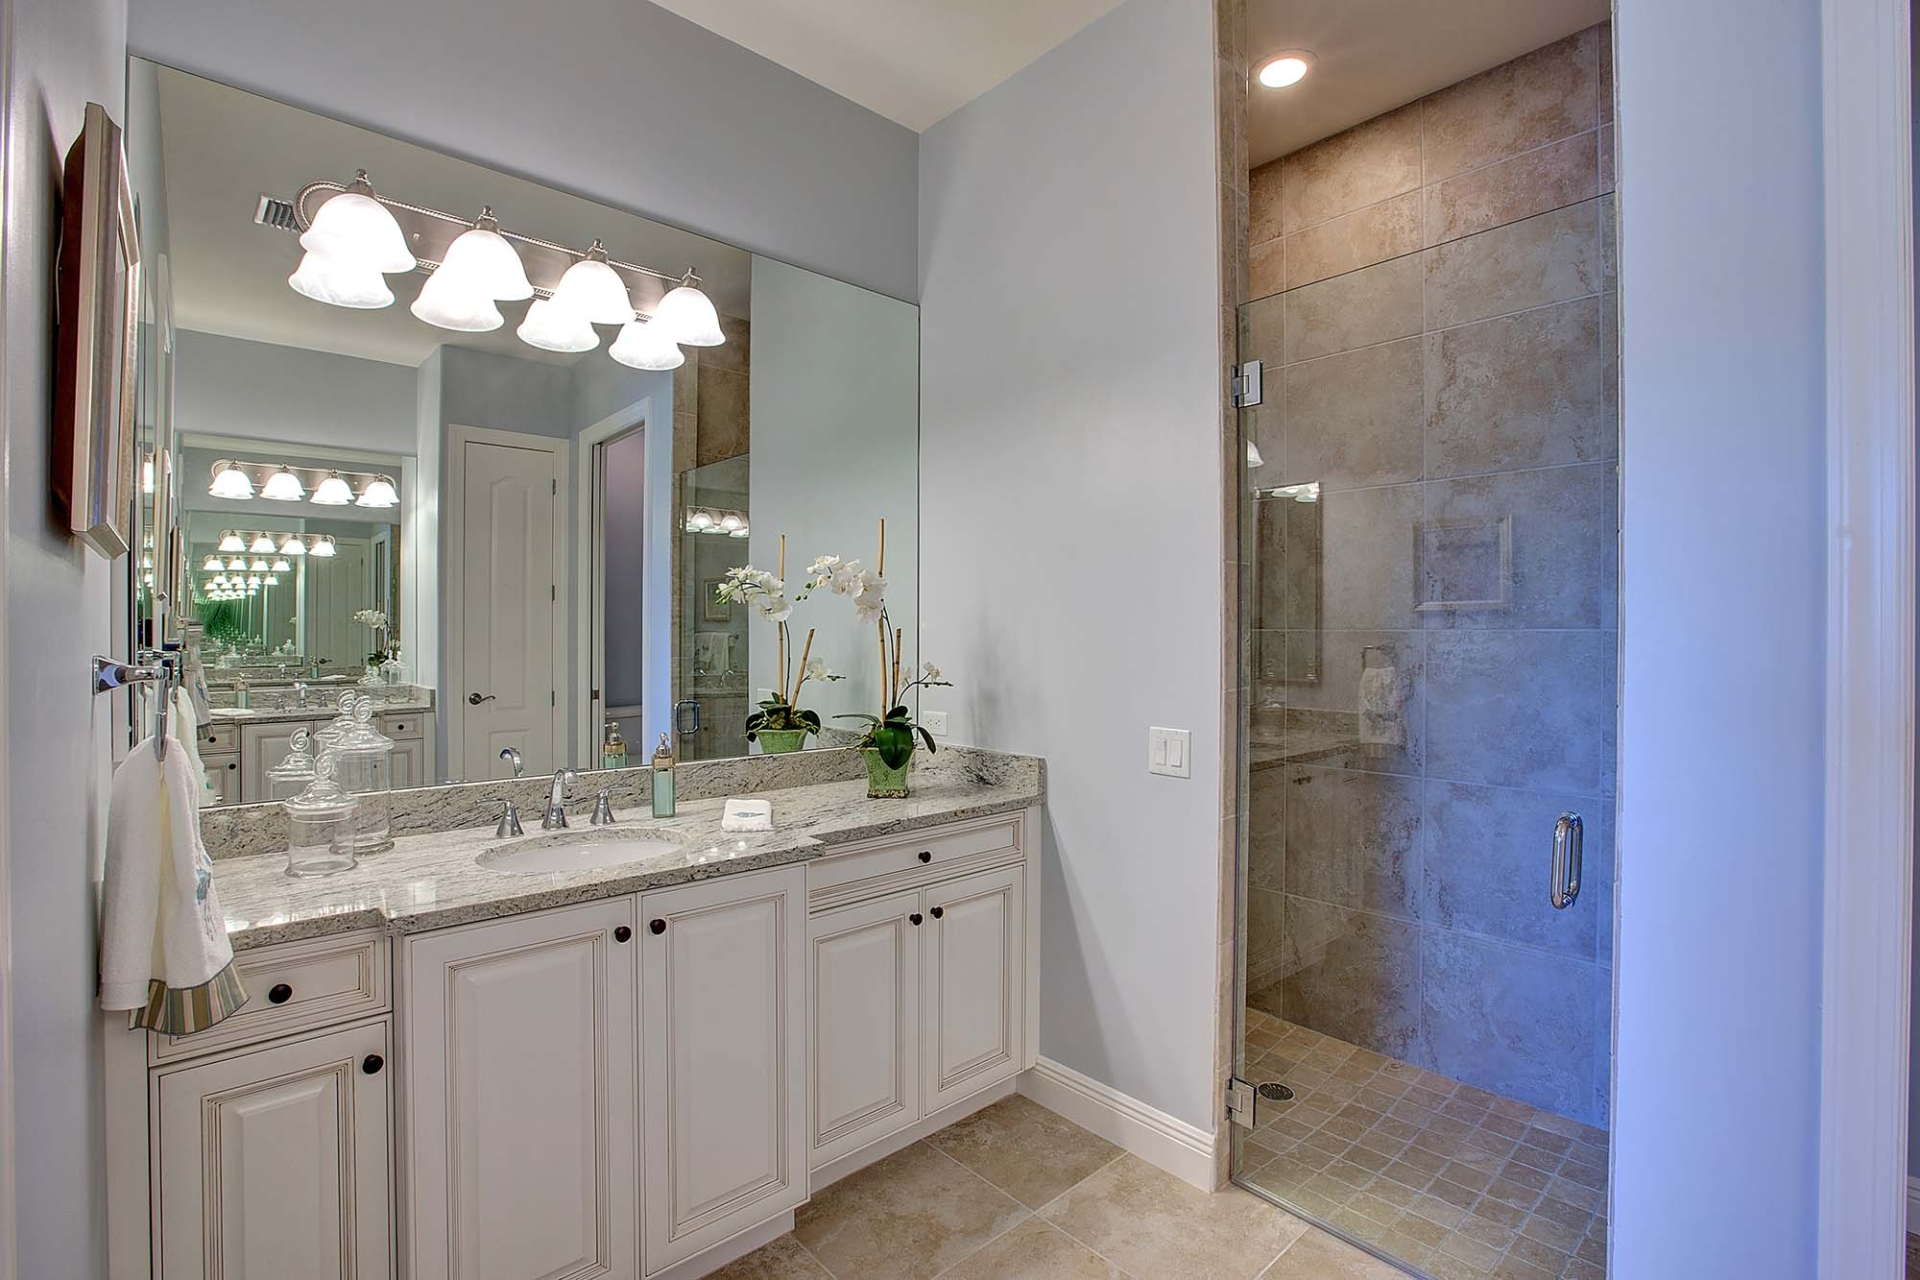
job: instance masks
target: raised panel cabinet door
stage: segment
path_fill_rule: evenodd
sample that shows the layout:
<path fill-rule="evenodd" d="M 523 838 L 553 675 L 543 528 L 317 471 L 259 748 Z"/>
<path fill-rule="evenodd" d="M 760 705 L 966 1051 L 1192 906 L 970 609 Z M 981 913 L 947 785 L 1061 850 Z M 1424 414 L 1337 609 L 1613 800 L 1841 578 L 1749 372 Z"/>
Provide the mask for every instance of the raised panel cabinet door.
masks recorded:
<path fill-rule="evenodd" d="M 924 923 L 918 891 L 912 891 L 858 906 L 812 915 L 807 922 L 812 1007 L 810 1016 L 811 1062 L 809 1093 L 810 1168 L 816 1168 L 916 1121 L 920 1116 L 920 937 Z"/>
<path fill-rule="evenodd" d="M 1024 986 L 1023 869 L 1016 867 L 969 876 L 922 890 L 926 920 L 922 928 L 923 1036 L 923 1111 L 927 1114 L 1010 1075 L 1020 1069 Z"/>
<path fill-rule="evenodd" d="M 291 740 L 295 730 L 312 729 L 312 724 L 305 722 L 292 722 L 240 726 L 240 798 L 243 803 L 256 803 L 272 799 L 268 771 L 282 763 L 291 753 Z"/>
<path fill-rule="evenodd" d="M 805 1093 L 805 932 L 803 871 L 798 866 L 686 885 L 642 895 L 642 1033 L 644 1115 L 645 1267 L 652 1274 L 800 1204 L 807 1196 Z"/>
<path fill-rule="evenodd" d="M 410 1280 L 589 1280 L 593 1277 L 632 1277 L 638 1271 L 635 1034 L 637 945 L 633 939 L 634 899 L 627 897 L 416 936 L 407 941 L 403 960 L 406 992 L 407 1178 Z"/>
<path fill-rule="evenodd" d="M 420 739 L 396 739 L 391 758 L 391 785 L 395 788 L 419 787 L 429 785 L 432 781 L 426 770 L 425 742 Z"/>
<path fill-rule="evenodd" d="M 385 1019 L 156 1073 L 160 1234 L 157 1276 L 164 1280 L 373 1280 L 393 1275 L 389 1121 L 389 1026 Z"/>

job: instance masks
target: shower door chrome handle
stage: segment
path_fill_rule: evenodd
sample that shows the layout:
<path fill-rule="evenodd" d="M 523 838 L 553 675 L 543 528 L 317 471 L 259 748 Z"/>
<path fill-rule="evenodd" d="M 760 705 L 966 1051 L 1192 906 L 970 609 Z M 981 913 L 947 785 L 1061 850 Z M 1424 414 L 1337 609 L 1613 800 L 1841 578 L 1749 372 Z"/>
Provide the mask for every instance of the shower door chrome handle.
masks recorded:
<path fill-rule="evenodd" d="M 1578 814 L 1564 811 L 1557 820 L 1554 832 L 1550 868 L 1550 901 L 1555 910 L 1565 910 L 1574 904 L 1581 887 L 1583 822 Z"/>

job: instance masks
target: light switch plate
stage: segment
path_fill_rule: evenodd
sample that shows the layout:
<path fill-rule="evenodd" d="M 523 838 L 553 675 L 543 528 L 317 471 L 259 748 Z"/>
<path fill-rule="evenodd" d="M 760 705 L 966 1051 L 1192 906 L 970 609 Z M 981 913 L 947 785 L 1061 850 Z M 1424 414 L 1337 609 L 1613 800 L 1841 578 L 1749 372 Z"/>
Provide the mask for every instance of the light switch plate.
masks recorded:
<path fill-rule="evenodd" d="M 920 715 L 919 722 L 933 736 L 946 736 L 949 731 L 949 713 L 942 711 L 925 711 Z"/>
<path fill-rule="evenodd" d="M 1149 770 L 1151 774 L 1183 778 L 1191 778 L 1191 748 L 1190 731 L 1157 727 L 1150 728 L 1149 749 Z"/>

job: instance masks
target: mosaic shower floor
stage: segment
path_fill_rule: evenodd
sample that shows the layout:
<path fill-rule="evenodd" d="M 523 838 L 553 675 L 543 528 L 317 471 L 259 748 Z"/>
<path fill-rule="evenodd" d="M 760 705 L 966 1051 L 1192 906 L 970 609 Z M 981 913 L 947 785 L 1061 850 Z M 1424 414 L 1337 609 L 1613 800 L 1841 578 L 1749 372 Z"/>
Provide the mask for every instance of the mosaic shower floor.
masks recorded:
<path fill-rule="evenodd" d="M 1247 1012 L 1247 1080 L 1280 1081 L 1295 1090 L 1294 1101 L 1263 1106 L 1261 1127 L 1246 1138 L 1242 1180 L 1442 1280 L 1605 1280 L 1608 1140 L 1606 1132 L 1449 1079 L 1249 1008 Z"/>

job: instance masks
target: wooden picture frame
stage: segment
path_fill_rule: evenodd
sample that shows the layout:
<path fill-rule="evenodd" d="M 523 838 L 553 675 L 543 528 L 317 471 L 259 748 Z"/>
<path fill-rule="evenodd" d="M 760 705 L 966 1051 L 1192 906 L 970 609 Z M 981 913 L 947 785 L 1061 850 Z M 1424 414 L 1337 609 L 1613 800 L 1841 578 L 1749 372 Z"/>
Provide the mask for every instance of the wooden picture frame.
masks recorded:
<path fill-rule="evenodd" d="M 91 549 L 111 560 L 130 551 L 136 493 L 134 423 L 140 287 L 140 251 L 120 128 L 98 103 L 88 103 L 83 130 L 66 157 L 59 273 L 56 390 L 51 486 L 57 507 L 65 510 L 70 530 Z"/>
<path fill-rule="evenodd" d="M 718 589 L 725 583 L 723 578 L 704 579 L 701 586 L 702 622 L 726 624 L 733 618 L 733 604 L 718 597 Z"/>

